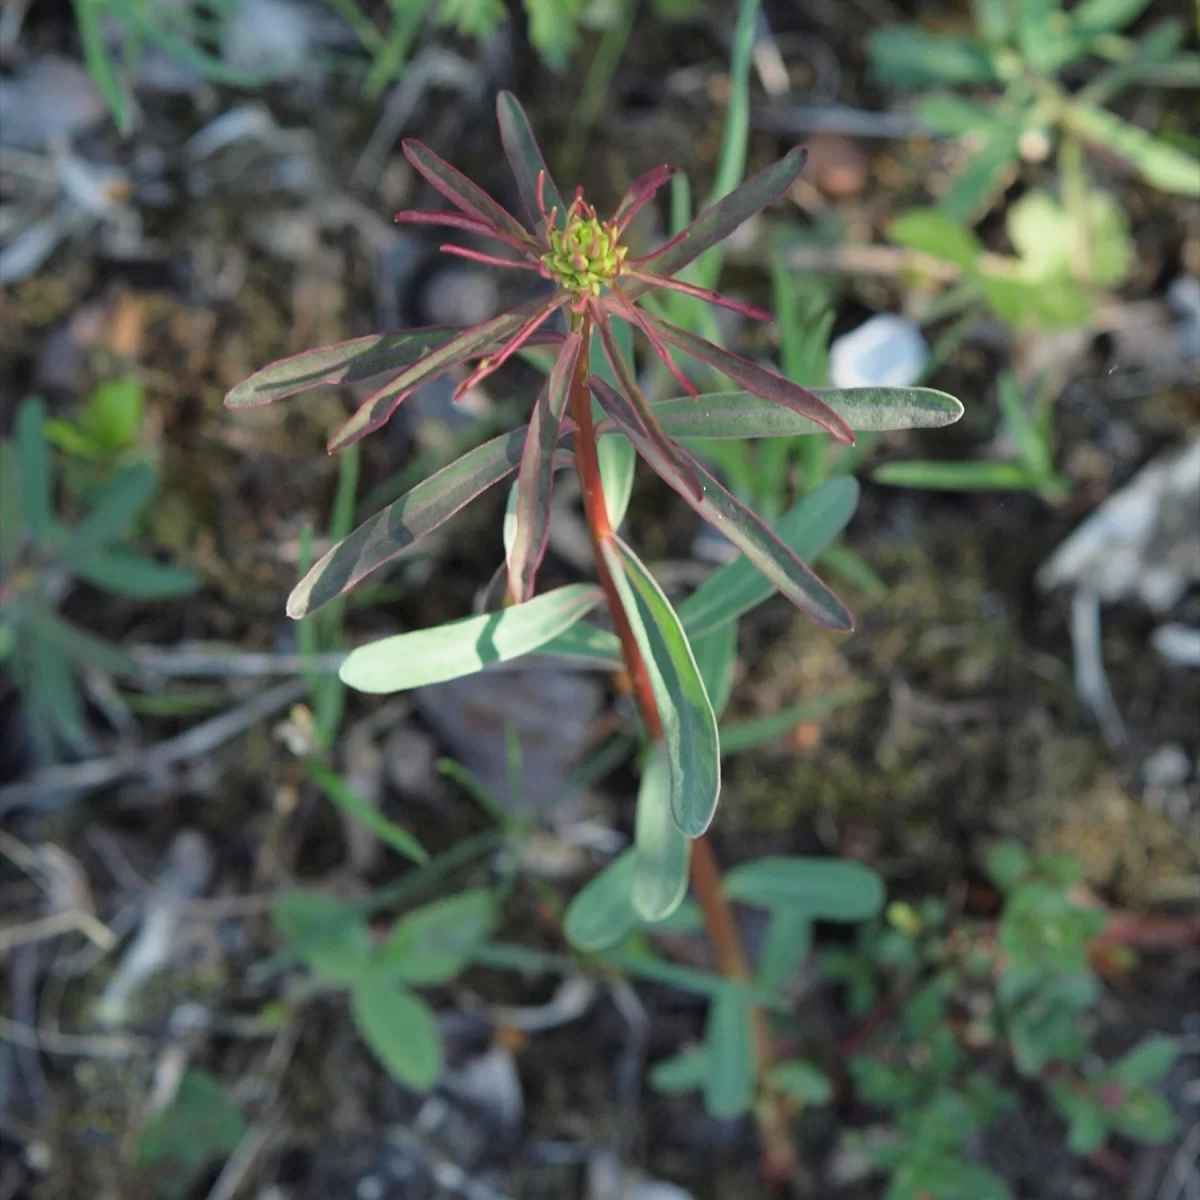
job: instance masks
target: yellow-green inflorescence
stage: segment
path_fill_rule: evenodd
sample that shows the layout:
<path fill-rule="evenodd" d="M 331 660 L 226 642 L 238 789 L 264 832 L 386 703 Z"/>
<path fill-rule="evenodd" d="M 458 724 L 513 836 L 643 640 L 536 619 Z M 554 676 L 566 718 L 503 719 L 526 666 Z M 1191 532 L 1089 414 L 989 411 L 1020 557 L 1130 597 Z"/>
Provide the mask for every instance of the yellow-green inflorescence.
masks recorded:
<path fill-rule="evenodd" d="M 547 275 L 580 298 L 586 295 L 599 296 L 603 288 L 613 282 L 620 273 L 628 250 L 619 243 L 619 236 L 615 222 L 603 223 L 597 219 L 594 209 L 577 196 L 568 210 L 565 228 L 559 231 L 551 220 L 548 233 L 551 249 L 540 258 Z"/>

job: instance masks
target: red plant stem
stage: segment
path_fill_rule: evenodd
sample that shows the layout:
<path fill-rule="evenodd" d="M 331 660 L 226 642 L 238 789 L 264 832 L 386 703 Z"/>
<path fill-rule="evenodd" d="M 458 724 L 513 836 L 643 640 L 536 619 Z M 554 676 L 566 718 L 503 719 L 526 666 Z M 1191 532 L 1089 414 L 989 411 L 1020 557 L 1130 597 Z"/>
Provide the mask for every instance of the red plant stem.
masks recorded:
<path fill-rule="evenodd" d="M 652 741 L 662 740 L 662 726 L 646 665 L 610 573 L 601 547 L 613 539 L 600 470 L 588 383 L 592 323 L 586 312 L 579 322 L 582 346 L 568 401 L 575 426 L 575 461 L 581 484 L 581 494 L 599 578 L 621 646 L 632 693 Z M 690 861 L 691 881 L 721 973 L 731 979 L 748 982 L 752 978 L 731 911 L 722 890 L 720 869 L 709 839 L 703 835 L 692 842 Z M 771 1184 L 782 1184 L 791 1176 L 795 1160 L 788 1105 L 777 1094 L 765 1093 L 755 1112 L 763 1139 L 764 1173 Z M 770 1032 L 764 1012 L 756 1006 L 752 1011 L 757 1072 L 760 1083 L 764 1081 L 774 1059 Z"/>

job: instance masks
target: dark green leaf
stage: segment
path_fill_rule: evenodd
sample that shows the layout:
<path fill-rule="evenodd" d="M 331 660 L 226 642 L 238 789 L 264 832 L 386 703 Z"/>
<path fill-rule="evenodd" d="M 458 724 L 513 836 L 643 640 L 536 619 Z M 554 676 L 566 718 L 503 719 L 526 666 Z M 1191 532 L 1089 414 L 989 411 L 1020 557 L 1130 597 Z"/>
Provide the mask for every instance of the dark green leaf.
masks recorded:
<path fill-rule="evenodd" d="M 745 391 L 703 393 L 697 398 L 684 397 L 654 403 L 653 409 L 669 436 L 680 438 L 747 438 L 790 437 L 821 432 L 821 427 L 803 415 Z M 963 404 L 948 394 L 928 388 L 871 387 L 848 389 L 815 388 L 812 393 L 856 431 L 889 431 L 919 428 L 939 428 L 956 422 L 963 414 Z"/>
<path fill-rule="evenodd" d="M 1176 1038 L 1156 1034 L 1145 1039 L 1111 1066 L 1107 1074 L 1113 1080 L 1128 1089 L 1141 1088 L 1158 1081 L 1170 1071 L 1180 1053 L 1180 1043 Z"/>
<path fill-rule="evenodd" d="M 931 35 L 911 26 L 886 26 L 870 31 L 867 46 L 875 74 L 882 82 L 901 87 L 915 87 L 926 84 L 980 84 L 997 82 L 995 70 L 988 56 L 974 43 L 966 39 Z"/>
<path fill-rule="evenodd" d="M 778 990 L 810 953 L 812 941 L 812 922 L 809 916 L 793 907 L 781 907 L 771 910 L 766 938 L 760 955 L 757 972 L 757 981 L 762 988 L 772 991 Z"/>
<path fill-rule="evenodd" d="M 549 172 L 523 109 L 514 95 L 503 90 L 497 97 L 497 113 L 504 152 L 512 170 L 532 229 L 540 234 L 543 226 L 542 212 L 539 203 L 539 176 L 542 176 L 541 191 L 547 212 L 556 210 L 555 222 L 558 228 L 565 228 L 567 207 Z"/>
<path fill-rule="evenodd" d="M 1126 1137 L 1151 1144 L 1158 1144 L 1168 1141 L 1178 1129 L 1178 1119 L 1165 1099 L 1160 1095 L 1145 1089 L 1140 1089 L 1131 1093 L 1124 1102 L 1110 1117 L 1113 1127 Z"/>
<path fill-rule="evenodd" d="M 775 589 L 748 557 L 741 557 L 715 571 L 699 588 L 680 605 L 679 612 L 690 637 L 697 638 L 739 617 L 767 599 Z M 841 532 L 856 508 L 859 493 L 858 483 L 851 477 L 838 477 L 806 496 L 773 524 L 774 531 L 800 559 L 814 559 Z"/>
<path fill-rule="evenodd" d="M 638 264 L 640 268 L 664 276 L 673 276 L 708 249 L 723 241 L 750 217 L 784 194 L 798 176 L 804 164 L 807 152 L 798 146 L 775 163 L 754 175 L 714 204 L 702 210 L 683 231 Z M 634 279 L 625 289 L 632 299 L 649 290 L 651 285 Z"/>
<path fill-rule="evenodd" d="M 45 407 L 40 398 L 30 397 L 22 402 L 18 409 L 15 422 L 15 443 L 19 467 L 21 510 L 25 524 L 37 539 L 42 540 L 50 536 L 58 527 L 52 513 L 52 474 L 49 445 L 45 435 Z"/>
<path fill-rule="evenodd" d="M 779 1063 L 771 1070 L 770 1081 L 774 1087 L 802 1103 L 820 1105 L 827 1104 L 832 1097 L 832 1087 L 827 1076 L 809 1062 L 797 1059 Z"/>
<path fill-rule="evenodd" d="M 272 907 L 272 921 L 278 931 L 290 942 L 303 942 L 303 959 L 322 979 L 335 984 L 353 984 L 369 972 L 372 964 L 372 946 L 367 926 L 351 906 L 332 897 L 305 889 L 295 889 L 282 894 Z"/>
<path fill-rule="evenodd" d="M 112 479 L 98 496 L 94 505 L 82 522 L 72 530 L 61 552 L 64 559 L 69 562 L 109 543 L 122 534 L 153 493 L 157 482 L 156 471 L 147 463 L 135 463 L 123 469 Z"/>
<path fill-rule="evenodd" d="M 688 837 L 697 837 L 707 828 L 715 811 L 720 787 L 720 771 L 716 721 L 680 619 L 646 568 L 619 538 L 601 543 L 600 548 L 620 597 L 649 674 L 661 722 L 666 755 L 670 808 L 679 829 Z"/>
<path fill-rule="evenodd" d="M 12 441 L 0 441 L 0 573 L 6 573 L 16 559 L 24 537 L 21 490 L 22 484 L 17 447 Z M 613 437 L 605 441 L 614 441 Z"/>
<path fill-rule="evenodd" d="M 880 911 L 885 895 L 883 884 L 878 874 L 863 864 L 845 860 L 769 856 L 739 866 L 726 873 L 723 884 L 726 895 L 731 899 L 768 908 L 793 908 L 817 919 L 851 922 L 869 919 Z"/>
<path fill-rule="evenodd" d="M 717 995 L 710 1007 L 705 1034 L 705 1052 L 709 1072 L 704 1082 L 705 1105 L 709 1114 L 718 1119 L 732 1119 L 743 1115 L 752 1106 L 755 1084 L 755 1064 L 751 1005 L 744 994 L 727 989 Z"/>
<path fill-rule="evenodd" d="M 968 164 L 941 199 L 938 207 L 950 218 L 961 222 L 970 221 L 988 209 L 1014 173 L 1019 163 L 1019 143 L 1021 128 L 1014 124 L 995 124 L 984 136 L 983 143 L 974 152 Z"/>
<path fill-rule="evenodd" d="M 72 562 L 72 570 L 77 576 L 96 587 L 113 594 L 138 599 L 170 599 L 190 594 L 198 588 L 201 578 L 189 569 L 162 563 L 121 548 L 113 548 L 80 553 Z"/>
<path fill-rule="evenodd" d="M 379 956 L 379 970 L 389 976 L 414 985 L 444 984 L 461 972 L 480 943 L 487 937 L 495 918 L 495 902 L 490 891 L 479 889 L 461 893 L 416 909 L 402 917 L 395 925 Z"/>
<path fill-rule="evenodd" d="M 423 328 L 374 334 L 306 351 L 275 362 L 261 369 L 233 388 L 225 398 L 225 406 L 233 408 L 262 406 L 321 385 L 350 385 L 404 367 L 459 336 L 462 331 L 455 328 Z"/>
<path fill-rule="evenodd" d="M 649 1084 L 656 1090 L 668 1095 L 685 1093 L 702 1089 L 709 1074 L 707 1053 L 703 1047 L 697 1047 L 660 1061 L 652 1066 L 648 1073 Z"/>
<path fill-rule="evenodd" d="M 730 621 L 702 635 L 689 638 L 694 657 L 715 715 L 719 718 L 727 706 L 732 690 L 734 673 L 737 660 L 737 641 L 738 629 L 736 621 Z"/>
<path fill-rule="evenodd" d="M 917 114 L 934 132 L 949 136 L 955 136 L 987 128 L 994 121 L 994 112 L 992 108 L 950 93 L 930 93 L 919 98 L 916 107 Z"/>
<path fill-rule="evenodd" d="M 28 619 L 41 636 L 52 643 L 71 660 L 88 664 L 108 673 L 118 675 L 138 674 L 139 667 L 124 651 L 64 620 L 49 610 L 39 606 L 28 609 Z"/>
<path fill-rule="evenodd" d="M 364 1040 L 392 1076 L 403 1085 L 418 1090 L 427 1090 L 436 1084 L 443 1071 L 444 1057 L 442 1041 L 433 1011 L 422 999 L 405 987 L 397 986 L 385 975 L 372 975 L 358 984 L 352 994 L 352 1010 L 356 1026 Z"/>
<path fill-rule="evenodd" d="M 571 945 L 585 953 L 595 952 L 620 943 L 638 924 L 638 917 L 632 902 L 634 852 L 630 849 L 610 863 L 579 892 L 568 905 L 563 920 L 564 933 Z"/>
<path fill-rule="evenodd" d="M 889 224 L 887 231 L 888 239 L 896 244 L 910 248 L 956 264 L 966 272 L 972 271 L 983 250 L 982 244 L 966 226 L 934 208 L 912 209 L 901 214 Z"/>
<path fill-rule="evenodd" d="M 1093 33 L 1115 31 L 1124 28 L 1149 7 L 1151 0 L 1082 0 L 1070 10 L 1070 20 L 1076 29 Z"/>

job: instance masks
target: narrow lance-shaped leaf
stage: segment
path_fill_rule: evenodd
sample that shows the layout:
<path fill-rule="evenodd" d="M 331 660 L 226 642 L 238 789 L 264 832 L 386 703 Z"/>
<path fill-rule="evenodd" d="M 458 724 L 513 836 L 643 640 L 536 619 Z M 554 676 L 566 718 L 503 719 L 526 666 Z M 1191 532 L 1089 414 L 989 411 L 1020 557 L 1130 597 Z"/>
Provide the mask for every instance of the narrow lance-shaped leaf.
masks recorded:
<path fill-rule="evenodd" d="M 821 427 L 810 417 L 746 391 L 703 393 L 698 398 L 680 397 L 654 403 L 652 407 L 665 432 L 672 438 L 729 439 L 791 437 L 821 432 Z M 856 431 L 876 432 L 943 427 L 959 420 L 964 410 L 962 403 L 949 394 L 922 387 L 866 387 L 847 389 L 814 388 L 811 393 Z"/>
<path fill-rule="evenodd" d="M 716 808 L 720 786 L 720 762 L 716 720 L 680 620 L 647 569 L 619 537 L 599 545 L 646 665 L 659 715 L 667 763 L 670 807 L 678 827 L 687 837 L 699 837 L 709 825 Z"/>
<path fill-rule="evenodd" d="M 883 884 L 878 874 L 863 864 L 846 860 L 778 856 L 759 859 L 732 869 L 724 876 L 723 889 L 730 899 L 771 908 L 798 909 L 817 919 L 850 922 L 869 919 L 880 911 L 885 895 Z"/>
<path fill-rule="evenodd" d="M 678 171 L 677 167 L 670 165 L 660 165 L 649 170 L 639 177 L 630 187 L 614 212 L 612 219 L 617 225 L 619 231 L 623 232 L 632 221 L 637 212 L 652 199 L 660 187 L 671 179 Z"/>
<path fill-rule="evenodd" d="M 1083 138 L 1104 145 L 1132 164 L 1148 183 L 1163 190 L 1189 196 L 1200 196 L 1200 160 L 1175 146 L 1154 136 L 1140 127 L 1124 121 L 1106 109 L 1094 105 L 1077 103 L 1068 105 L 1064 118 L 1071 128 Z"/>
<path fill-rule="evenodd" d="M 785 193 L 798 176 L 805 162 L 806 152 L 797 146 L 781 159 L 753 176 L 716 203 L 702 210 L 688 227 L 652 254 L 639 260 L 637 264 L 657 274 L 672 276 L 707 250 L 725 239 L 749 218 Z M 630 282 L 627 291 L 632 298 L 642 294 L 652 285 L 636 280 Z"/>
<path fill-rule="evenodd" d="M 380 511 L 325 553 L 300 581 L 287 600 L 287 615 L 297 619 L 314 611 L 363 580 L 367 575 L 411 548 L 417 542 L 449 519 L 471 500 L 518 469 L 526 437 L 526 430 L 517 430 L 490 440 L 432 475 Z"/>
<path fill-rule="evenodd" d="M 539 205 L 539 175 L 542 176 L 541 188 L 547 210 L 557 209 L 556 223 L 559 228 L 565 228 L 566 205 L 549 172 L 524 112 L 516 97 L 503 90 L 497 97 L 497 113 L 503 147 L 520 192 L 527 215 L 536 232 L 540 232 L 541 211 Z"/>
<path fill-rule="evenodd" d="M 755 1077 L 754 1042 L 750 1002 L 743 992 L 727 989 L 718 994 L 710 1007 L 705 1034 L 705 1048 L 708 1073 L 704 1086 L 705 1107 L 711 1116 L 720 1119 L 733 1119 L 747 1112 L 753 1101 Z"/>
<path fill-rule="evenodd" d="M 153 493 L 157 480 L 155 471 L 147 462 L 133 464 L 121 470 L 103 489 L 90 512 L 71 532 L 62 549 L 62 555 L 69 562 L 79 555 L 84 554 L 113 540 L 122 533 Z"/>
<path fill-rule="evenodd" d="M 353 650 L 341 666 L 339 674 L 345 685 L 367 693 L 391 693 L 470 675 L 493 663 L 507 661 L 530 652 L 568 629 L 602 600 L 600 588 L 576 583 L 500 611 L 454 621 L 433 628 L 392 636 Z"/>
<path fill-rule="evenodd" d="M 364 401 L 356 412 L 329 441 L 330 453 L 339 450 L 383 425 L 406 396 L 418 386 L 431 381 L 461 362 L 496 349 L 538 312 L 547 307 L 547 301 L 540 297 L 483 323 L 458 333 L 454 338 L 431 350 Z"/>
<path fill-rule="evenodd" d="M 851 615 L 842 603 L 795 553 L 758 516 L 734 499 L 699 462 L 688 456 L 689 462 L 704 484 L 704 496 L 698 500 L 645 434 L 636 417 L 618 393 L 593 376 L 589 384 L 606 412 L 630 438 L 651 467 L 682 496 L 705 519 L 737 546 L 763 575 L 790 601 L 820 623 L 832 629 L 845 631 L 854 627 Z"/>
<path fill-rule="evenodd" d="M 666 435 L 652 409 L 643 396 L 628 360 L 622 354 L 609 320 L 599 321 L 598 329 L 605 357 L 618 383 L 620 392 L 636 414 L 637 423 L 646 438 L 653 442 L 659 454 L 672 465 L 673 469 L 697 498 L 702 493 L 698 479 L 683 458 L 681 451 Z"/>
<path fill-rule="evenodd" d="M 201 578 L 190 569 L 160 562 L 120 548 L 106 548 L 73 558 L 71 566 L 75 575 L 96 587 L 113 594 L 140 599 L 166 599 L 186 595 L 196 590 Z"/>
<path fill-rule="evenodd" d="M 847 423 L 815 395 L 779 375 L 687 331 L 646 313 L 647 321 L 665 341 L 682 349 L 696 358 L 711 365 L 755 395 L 776 403 L 821 426 L 842 441 L 853 444 L 855 435 Z"/>
<path fill-rule="evenodd" d="M 509 561 L 509 587 L 518 604 L 533 595 L 536 572 L 545 553 L 549 532 L 555 448 L 558 440 L 582 344 L 581 335 L 575 332 L 570 334 L 559 353 L 546 384 L 537 399 L 529 426 L 517 483 L 516 526 Z"/>
<path fill-rule="evenodd" d="M 407 159 L 435 189 L 465 213 L 493 226 L 510 237 L 531 247 L 533 243 L 528 233 L 520 223 L 480 187 L 416 139 L 407 139 L 402 142 L 402 149 Z"/>
<path fill-rule="evenodd" d="M 431 350 L 444 345 L 460 335 L 461 329 L 431 327 L 421 329 L 393 331 L 370 335 L 302 352 L 265 366 L 229 391 L 224 405 L 233 408 L 262 406 L 321 385 L 350 385 L 405 366 Z"/>
<path fill-rule="evenodd" d="M 643 921 L 659 921 L 670 915 L 682 901 L 687 889 L 690 845 L 672 815 L 668 761 L 662 745 L 653 747 L 645 765 L 637 799 L 634 860 L 631 896 L 634 909 Z"/>
<path fill-rule="evenodd" d="M 747 557 L 742 556 L 716 570 L 679 607 L 680 615 L 691 638 L 695 639 L 734 621 L 767 599 L 773 590 L 771 584 Z M 856 510 L 860 488 L 854 477 L 842 476 L 831 480 L 805 497 L 774 522 L 773 530 L 800 559 L 806 561 L 816 558 L 840 533 Z"/>
<path fill-rule="evenodd" d="M 138 674 L 138 666 L 123 650 L 83 630 L 39 605 L 26 608 L 27 618 L 42 637 L 71 659 L 94 666 L 103 671 L 118 675 Z"/>
<path fill-rule="evenodd" d="M 40 398 L 32 397 L 22 402 L 18 411 L 15 424 L 15 441 L 19 468 L 21 511 L 30 531 L 38 538 L 44 538 L 53 532 L 56 524 L 52 514 L 52 481 L 50 447 L 45 435 L 45 407 Z"/>

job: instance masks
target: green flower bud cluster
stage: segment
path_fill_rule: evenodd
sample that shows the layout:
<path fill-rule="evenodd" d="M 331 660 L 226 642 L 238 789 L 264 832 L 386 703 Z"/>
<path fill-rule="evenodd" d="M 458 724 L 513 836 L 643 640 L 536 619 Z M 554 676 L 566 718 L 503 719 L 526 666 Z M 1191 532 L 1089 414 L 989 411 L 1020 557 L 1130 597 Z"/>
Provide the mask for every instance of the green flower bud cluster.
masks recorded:
<path fill-rule="evenodd" d="M 627 248 L 619 244 L 615 228 L 612 224 L 604 225 L 594 215 L 583 217 L 573 203 L 564 231 L 550 227 L 549 236 L 551 249 L 540 259 L 547 273 L 564 288 L 577 294 L 587 293 L 598 297 L 603 287 L 619 275 L 627 252 Z"/>

